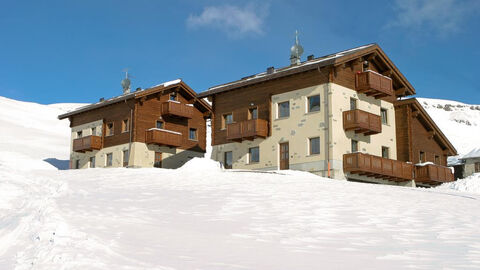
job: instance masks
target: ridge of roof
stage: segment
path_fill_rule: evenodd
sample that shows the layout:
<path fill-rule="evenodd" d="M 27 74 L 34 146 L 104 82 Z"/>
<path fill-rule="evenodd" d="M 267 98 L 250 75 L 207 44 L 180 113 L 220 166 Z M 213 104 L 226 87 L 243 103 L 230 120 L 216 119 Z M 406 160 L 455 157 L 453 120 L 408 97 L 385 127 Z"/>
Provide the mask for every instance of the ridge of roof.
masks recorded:
<path fill-rule="evenodd" d="M 315 58 L 311 60 L 307 60 L 302 62 L 298 65 L 292 65 L 279 68 L 275 69 L 273 73 L 269 74 L 266 71 L 252 75 L 244 77 L 242 79 L 227 83 L 218 85 L 211 87 L 204 91 L 198 93 L 198 98 L 203 98 L 222 91 L 215 91 L 226 87 L 231 86 L 260 79 L 267 77 L 275 78 L 281 73 L 293 70 L 304 68 L 313 65 L 318 64 L 322 66 L 326 66 L 329 64 L 333 64 L 334 60 L 341 57 L 346 56 L 367 48 L 378 46 L 375 42 L 368 44 L 341 51 Z"/>
<path fill-rule="evenodd" d="M 171 88 L 170 86 L 180 85 L 183 82 L 181 78 L 178 79 L 164 82 L 148 88 L 138 91 L 131 92 L 127 94 L 124 94 L 110 98 L 106 100 L 101 101 L 80 107 L 72 111 L 59 115 L 57 118 L 61 120 L 73 115 L 84 112 L 103 107 L 112 104 L 120 102 L 128 99 L 133 98 L 140 94 L 154 89 L 158 87 L 165 88 L 163 89 Z"/>

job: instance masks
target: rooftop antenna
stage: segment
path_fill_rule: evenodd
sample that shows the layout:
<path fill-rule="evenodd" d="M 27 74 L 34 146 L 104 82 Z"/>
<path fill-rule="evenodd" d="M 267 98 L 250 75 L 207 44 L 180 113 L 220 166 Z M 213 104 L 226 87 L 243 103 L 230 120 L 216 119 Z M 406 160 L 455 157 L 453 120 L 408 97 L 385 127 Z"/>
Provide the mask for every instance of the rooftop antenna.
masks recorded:
<path fill-rule="evenodd" d="M 299 43 L 298 34 L 298 30 L 296 30 L 295 33 L 295 43 L 291 48 L 291 55 L 290 57 L 291 65 L 296 65 L 300 64 L 301 60 L 301 55 L 302 55 L 304 51 L 302 46 Z"/>
<path fill-rule="evenodd" d="M 130 93 L 130 88 L 131 82 L 129 78 L 128 69 L 124 69 L 125 74 L 125 78 L 121 81 L 121 85 L 123 89 L 123 94 L 127 94 Z"/>

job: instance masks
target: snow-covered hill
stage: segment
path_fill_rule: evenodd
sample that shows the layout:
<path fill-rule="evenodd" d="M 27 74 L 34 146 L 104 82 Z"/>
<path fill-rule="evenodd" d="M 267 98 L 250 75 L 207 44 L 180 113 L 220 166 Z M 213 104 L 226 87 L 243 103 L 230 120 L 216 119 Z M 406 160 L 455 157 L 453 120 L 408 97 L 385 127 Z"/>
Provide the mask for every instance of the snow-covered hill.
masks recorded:
<path fill-rule="evenodd" d="M 61 161 L 68 159 L 69 123 L 56 120 L 56 114 L 78 105 L 41 105 L 14 101 L 2 98 L 0 106 L 0 124 L 2 128 L 0 150 L 0 269 L 267 269 L 476 269 L 480 268 L 480 194 L 434 189 L 422 189 L 353 183 L 326 179 L 304 172 L 284 171 L 271 173 L 231 171 L 223 171 L 216 162 L 206 159 L 194 159 L 178 170 L 156 169 L 117 169 L 57 170 L 51 164 L 51 158 Z"/>
<path fill-rule="evenodd" d="M 418 98 L 418 100 L 440 128 L 456 148 L 461 157 L 476 148 L 480 148 L 480 105 L 471 105 L 449 100 Z"/>

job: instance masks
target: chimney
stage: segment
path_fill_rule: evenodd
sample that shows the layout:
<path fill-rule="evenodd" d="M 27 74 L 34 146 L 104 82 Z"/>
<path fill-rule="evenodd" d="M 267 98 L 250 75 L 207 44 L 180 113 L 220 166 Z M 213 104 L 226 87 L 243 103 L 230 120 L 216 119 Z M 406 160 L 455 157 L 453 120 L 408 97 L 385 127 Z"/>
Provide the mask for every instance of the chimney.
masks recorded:
<path fill-rule="evenodd" d="M 310 61 L 314 59 L 314 55 L 312 55 L 314 54 L 310 55 L 307 57 L 307 61 Z"/>
<path fill-rule="evenodd" d="M 103 97 L 99 99 L 99 102 L 103 102 L 105 99 Z"/>
<path fill-rule="evenodd" d="M 136 88 L 135 92 L 140 91 L 143 89 L 141 87 L 137 87 L 139 88 Z"/>
<path fill-rule="evenodd" d="M 266 74 L 270 74 L 274 73 L 275 69 L 273 66 L 272 67 L 268 67 L 266 72 L 268 73 Z"/>

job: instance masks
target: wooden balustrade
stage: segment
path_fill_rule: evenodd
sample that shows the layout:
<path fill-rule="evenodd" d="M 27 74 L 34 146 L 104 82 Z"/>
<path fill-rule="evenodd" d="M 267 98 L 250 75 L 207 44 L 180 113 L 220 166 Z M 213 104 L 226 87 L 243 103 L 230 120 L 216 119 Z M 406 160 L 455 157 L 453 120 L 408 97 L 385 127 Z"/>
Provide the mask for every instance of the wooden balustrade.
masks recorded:
<path fill-rule="evenodd" d="M 252 140 L 258 137 L 264 138 L 268 136 L 268 121 L 261 119 L 252 119 L 244 121 L 233 123 L 227 125 L 227 140 L 236 141 L 248 140 Z"/>
<path fill-rule="evenodd" d="M 343 126 L 345 131 L 353 130 L 357 133 L 362 133 L 365 135 L 371 135 L 381 133 L 382 129 L 381 117 L 377 115 L 357 109 L 353 110 L 343 112 Z"/>
<path fill-rule="evenodd" d="M 352 153 L 343 155 L 343 164 L 344 172 L 361 175 L 393 181 L 406 181 L 414 179 L 413 170 L 414 172 L 413 165 L 408 163 L 367 154 L 361 153 Z"/>
<path fill-rule="evenodd" d="M 182 134 L 177 132 L 172 131 L 163 129 L 158 129 L 154 128 L 146 131 L 146 143 L 148 144 L 152 144 L 163 145 L 173 147 L 177 147 L 181 146 L 182 142 Z"/>
<path fill-rule="evenodd" d="M 87 136 L 80 138 L 74 139 L 73 142 L 73 151 L 76 152 L 82 152 L 82 153 L 87 151 L 100 150 L 102 147 L 102 141 L 101 137 L 97 136 L 89 135 L 91 136 Z"/>
<path fill-rule="evenodd" d="M 356 90 L 361 93 L 363 93 L 368 96 L 373 96 L 377 99 L 381 98 L 394 96 L 394 92 L 391 78 L 382 75 L 376 72 L 372 71 L 367 71 L 363 72 L 356 73 Z"/>
<path fill-rule="evenodd" d="M 162 115 L 168 115 L 187 118 L 192 118 L 193 116 L 194 111 L 194 107 L 189 105 L 174 101 L 166 101 L 168 102 L 163 102 L 162 105 L 161 109 Z"/>
<path fill-rule="evenodd" d="M 428 164 L 420 166 L 420 165 L 415 166 L 415 180 L 420 183 L 434 184 L 441 184 L 441 183 L 454 181 L 454 176 L 450 168 L 434 164 Z"/>

